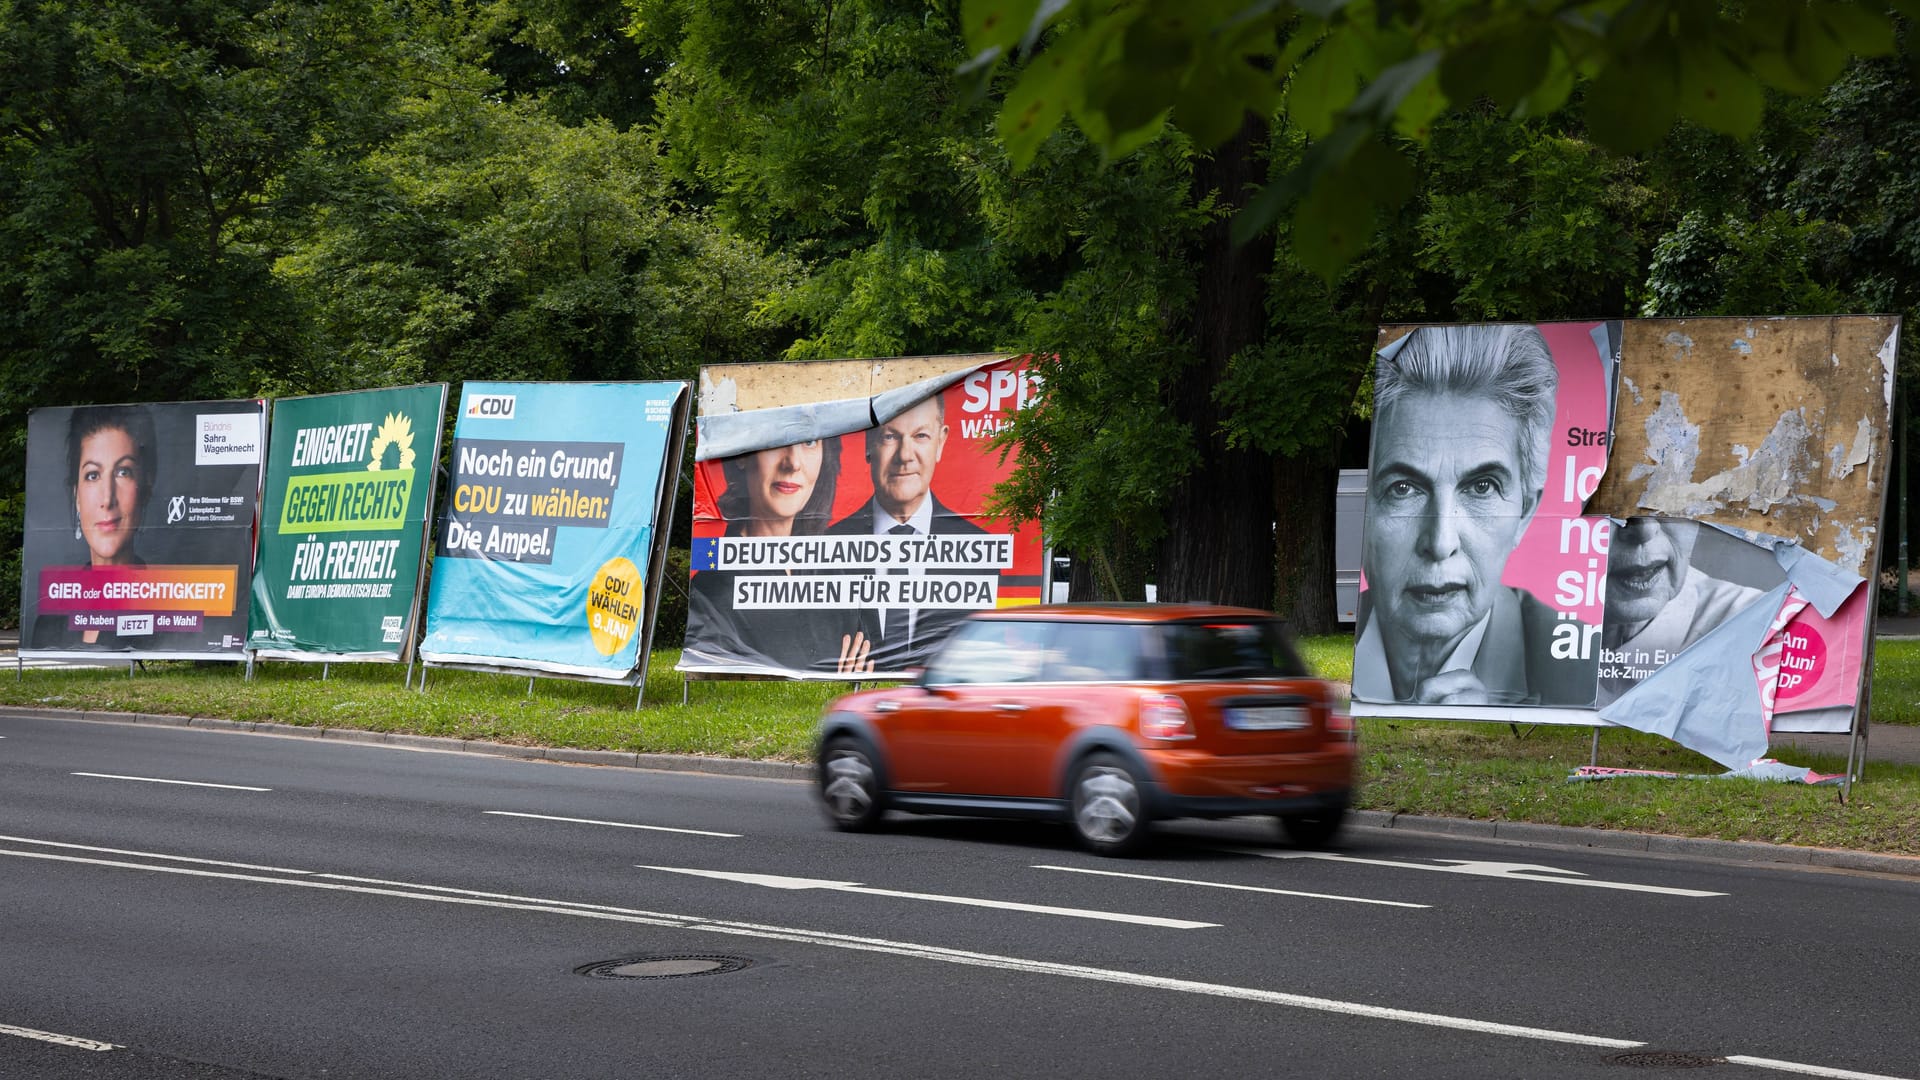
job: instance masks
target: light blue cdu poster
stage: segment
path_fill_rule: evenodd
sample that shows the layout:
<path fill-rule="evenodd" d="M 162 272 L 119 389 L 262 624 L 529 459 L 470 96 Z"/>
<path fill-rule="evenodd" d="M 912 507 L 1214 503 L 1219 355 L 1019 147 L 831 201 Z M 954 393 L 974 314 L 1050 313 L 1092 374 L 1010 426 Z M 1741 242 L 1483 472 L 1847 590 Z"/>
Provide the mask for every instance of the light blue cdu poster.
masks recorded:
<path fill-rule="evenodd" d="M 516 670 L 615 682 L 643 676 L 690 403 L 690 387 L 684 382 L 624 383 L 529 383 L 471 382 L 464 384 L 455 428 L 446 501 L 436 529 L 426 632 L 419 652 L 427 664 Z"/>

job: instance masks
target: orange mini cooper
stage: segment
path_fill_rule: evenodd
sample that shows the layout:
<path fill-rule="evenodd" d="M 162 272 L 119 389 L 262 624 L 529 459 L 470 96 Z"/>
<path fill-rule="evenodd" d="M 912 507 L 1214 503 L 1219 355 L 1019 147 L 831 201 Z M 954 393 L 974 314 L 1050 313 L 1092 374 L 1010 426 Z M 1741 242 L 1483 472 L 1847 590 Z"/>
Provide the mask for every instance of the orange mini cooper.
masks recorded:
<path fill-rule="evenodd" d="M 980 613 L 961 623 L 919 676 L 910 684 L 844 695 L 828 705 L 818 736 L 818 790 L 832 823 L 843 830 L 870 830 L 889 809 L 920 813 L 1031 817 L 1066 821 L 1091 851 L 1119 856 L 1139 848 L 1156 818 L 1271 815 L 1295 844 L 1318 847 L 1339 830 L 1354 788 L 1356 751 L 1352 719 L 1338 711 L 1330 684 L 1309 674 L 1282 623 L 1270 613 L 1231 607 L 1164 604 L 1042 605 Z"/>

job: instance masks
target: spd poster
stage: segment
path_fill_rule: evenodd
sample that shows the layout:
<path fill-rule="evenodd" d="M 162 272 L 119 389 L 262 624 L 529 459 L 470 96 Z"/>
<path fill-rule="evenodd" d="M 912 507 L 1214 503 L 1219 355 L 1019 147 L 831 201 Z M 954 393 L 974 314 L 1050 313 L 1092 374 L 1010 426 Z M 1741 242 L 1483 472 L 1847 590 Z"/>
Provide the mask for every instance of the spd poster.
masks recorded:
<path fill-rule="evenodd" d="M 687 635 L 679 671 L 842 679 L 904 674 L 926 660 L 970 611 L 1039 603 L 1045 545 L 1036 525 L 1013 529 L 983 511 L 995 486 L 1010 474 L 1016 460 L 990 444 L 993 435 L 1040 390 L 1022 355 L 730 365 L 703 369 Z"/>
<path fill-rule="evenodd" d="M 284 399 L 275 401 L 252 599 L 249 647 L 260 656 L 299 659 L 401 660 L 406 657 L 415 615 L 426 519 L 432 505 L 446 385 L 424 385 Z"/>
<path fill-rule="evenodd" d="M 252 537 L 265 432 L 263 402 L 240 400 L 44 408 L 29 413 L 21 620 L 22 653 L 50 657 L 94 657 L 108 652 L 149 659 L 243 659 L 247 613 L 242 601 L 253 567 Z"/>
<path fill-rule="evenodd" d="M 428 663 L 517 668 L 588 678 L 622 680 L 642 664 L 658 595 L 659 573 L 691 395 L 685 382 L 627 383 L 468 383 L 464 385 L 455 428 L 449 498 L 438 523 L 426 631 L 420 654 Z"/>

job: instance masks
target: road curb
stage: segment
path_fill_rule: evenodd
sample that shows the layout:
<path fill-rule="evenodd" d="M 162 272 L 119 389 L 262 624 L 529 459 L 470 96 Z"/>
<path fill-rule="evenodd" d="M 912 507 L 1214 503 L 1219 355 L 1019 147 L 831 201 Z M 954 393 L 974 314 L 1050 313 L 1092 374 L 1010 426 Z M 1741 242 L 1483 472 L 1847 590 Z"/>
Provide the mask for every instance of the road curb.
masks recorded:
<path fill-rule="evenodd" d="M 1920 857 L 1836 849 L 1813 848 L 1748 841 L 1733 841 L 1528 823 L 1441 818 L 1365 810 L 1352 812 L 1354 825 L 1427 834 L 1501 840 L 1540 845 L 1574 847 L 1875 872 L 1920 878 Z"/>
<path fill-rule="evenodd" d="M 159 714 L 0 706 L 0 715 L 119 724 L 145 724 L 376 744 L 425 751 L 474 753 L 555 763 L 789 780 L 810 780 L 812 767 L 804 763 L 515 745 L 458 738 Z M 1524 843 L 1865 871 L 1920 877 L 1920 857 L 1586 828 L 1529 823 L 1442 818 L 1361 809 L 1351 813 L 1351 825 L 1424 834 L 1500 840 Z"/>

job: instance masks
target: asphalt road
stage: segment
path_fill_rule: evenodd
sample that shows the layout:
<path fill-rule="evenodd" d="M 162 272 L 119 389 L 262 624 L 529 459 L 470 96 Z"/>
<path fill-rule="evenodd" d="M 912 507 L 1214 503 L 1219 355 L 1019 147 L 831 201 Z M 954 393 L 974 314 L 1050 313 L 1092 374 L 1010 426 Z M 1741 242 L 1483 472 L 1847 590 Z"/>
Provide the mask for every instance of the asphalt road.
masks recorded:
<path fill-rule="evenodd" d="M 1140 1075 L 1620 1077 L 1698 1057 L 1714 1076 L 1920 1076 L 1916 980 L 1920 879 L 1357 830 L 1329 857 L 1302 857 L 1259 820 L 1177 825 L 1145 859 L 1106 861 L 1075 851 L 1062 827 L 902 817 L 877 836 L 827 830 L 804 783 L 555 764 L 235 733 L 0 716 L 0 1077 L 183 1078 Z M 680 965 L 738 967 L 669 979 L 602 978 L 581 972 L 599 963 L 687 958 Z"/>

